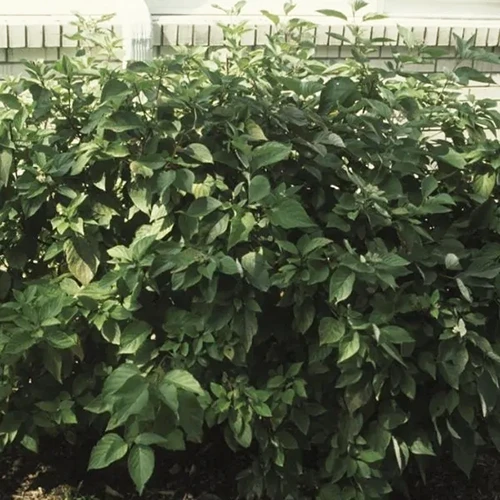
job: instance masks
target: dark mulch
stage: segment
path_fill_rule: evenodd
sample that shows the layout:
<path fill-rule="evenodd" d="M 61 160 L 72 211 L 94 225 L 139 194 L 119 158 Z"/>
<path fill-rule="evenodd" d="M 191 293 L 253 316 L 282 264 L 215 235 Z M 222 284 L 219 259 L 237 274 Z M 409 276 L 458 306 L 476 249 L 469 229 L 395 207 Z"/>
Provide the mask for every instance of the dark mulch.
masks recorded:
<path fill-rule="evenodd" d="M 479 456 L 469 478 L 456 466 L 450 457 L 445 457 L 432 463 L 429 468 L 426 483 L 416 474 L 407 478 L 408 490 L 412 500 L 500 500 L 500 456 L 495 449 Z M 407 500 L 406 496 L 396 493 L 391 500 Z"/>
<path fill-rule="evenodd" d="M 67 446 L 51 442 L 44 445 L 40 454 L 36 455 L 18 450 L 0 456 L 0 500 L 138 500 L 125 467 L 117 466 L 105 471 L 85 472 L 89 449 L 76 453 Z M 192 446 L 184 453 L 157 453 L 156 474 L 142 500 L 233 500 L 237 497 L 235 476 L 248 463 L 248 457 L 235 455 L 216 438 L 210 446 Z M 500 500 L 500 455 L 494 451 L 481 454 L 469 480 L 448 458 L 438 461 L 431 467 L 426 485 L 417 475 L 408 477 L 411 500 Z M 405 496 L 396 493 L 391 500 L 406 500 Z"/>
<path fill-rule="evenodd" d="M 68 445 L 52 443 L 41 445 L 41 451 L 38 455 L 20 450 L 0 455 L 0 500 L 118 500 L 138 500 L 125 466 L 118 465 L 102 471 L 86 471 L 89 449 L 76 453 Z M 215 438 L 210 445 L 192 445 L 184 452 L 163 452 L 157 449 L 155 474 L 141 500 L 228 500 L 237 498 L 236 475 L 248 464 L 248 456 L 237 456 Z"/>

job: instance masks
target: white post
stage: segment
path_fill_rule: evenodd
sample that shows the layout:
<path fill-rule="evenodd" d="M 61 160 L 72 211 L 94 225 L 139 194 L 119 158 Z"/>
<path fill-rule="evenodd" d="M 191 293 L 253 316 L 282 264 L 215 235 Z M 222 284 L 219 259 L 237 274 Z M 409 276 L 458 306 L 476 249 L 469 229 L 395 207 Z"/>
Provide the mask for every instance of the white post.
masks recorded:
<path fill-rule="evenodd" d="M 145 0 L 116 0 L 117 21 L 122 25 L 122 30 L 124 54 L 123 64 L 125 65 L 131 61 L 144 61 L 151 60 L 153 55 L 152 44 L 152 21 L 150 12 Z"/>

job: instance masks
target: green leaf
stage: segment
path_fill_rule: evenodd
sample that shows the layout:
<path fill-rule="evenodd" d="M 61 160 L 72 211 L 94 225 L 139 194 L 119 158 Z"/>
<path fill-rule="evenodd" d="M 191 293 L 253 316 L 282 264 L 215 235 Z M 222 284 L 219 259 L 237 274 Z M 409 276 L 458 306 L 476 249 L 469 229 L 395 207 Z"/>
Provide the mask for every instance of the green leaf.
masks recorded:
<path fill-rule="evenodd" d="M 170 170 L 164 171 L 159 173 L 156 183 L 157 190 L 160 195 L 163 195 L 168 188 L 173 184 L 176 179 L 176 170 Z M 191 171 L 191 173 L 193 176 L 193 183 L 194 181 L 194 176 Z M 192 182 L 191 185 L 192 187 Z"/>
<path fill-rule="evenodd" d="M 78 339 L 74 333 L 70 335 L 62 331 L 57 330 L 48 332 L 45 338 L 54 348 L 63 350 L 71 348 L 77 345 Z"/>
<path fill-rule="evenodd" d="M 151 335 L 152 329 L 148 324 L 142 321 L 134 321 L 125 328 L 121 334 L 119 354 L 135 354 L 143 344 L 147 338 Z"/>
<path fill-rule="evenodd" d="M 452 455 L 455 462 L 460 469 L 469 477 L 471 473 L 476 457 L 477 448 L 473 436 L 469 436 L 470 432 L 459 440 L 453 439 Z"/>
<path fill-rule="evenodd" d="M 129 379 L 136 376 L 140 374 L 138 368 L 134 365 L 130 363 L 124 363 L 116 368 L 107 378 L 104 384 L 103 390 L 103 394 L 109 396 L 120 390 Z"/>
<path fill-rule="evenodd" d="M 293 146 L 277 142 L 268 142 L 255 148 L 252 153 L 252 159 L 251 164 L 254 170 L 281 162 L 289 157 Z"/>
<path fill-rule="evenodd" d="M 470 303 L 472 303 L 472 297 L 469 289 L 463 282 L 460 278 L 456 278 L 456 282 L 458 286 L 460 292 L 463 297 Z"/>
<path fill-rule="evenodd" d="M 1 93 L 0 96 L 0 103 L 1 103 L 7 108 L 15 110 L 19 110 L 23 107 L 22 106 L 17 97 L 14 95 L 6 93 Z"/>
<path fill-rule="evenodd" d="M 22 439 L 21 441 L 21 445 L 29 451 L 33 452 L 34 453 L 38 453 L 39 450 L 38 443 L 37 439 L 35 437 L 28 435 L 30 434 L 25 434 Z"/>
<path fill-rule="evenodd" d="M 280 20 L 278 16 L 269 12 L 270 11 L 265 10 L 261 10 L 261 13 L 270 20 L 273 24 L 278 25 Z"/>
<path fill-rule="evenodd" d="M 117 394 L 117 398 L 113 405 L 112 414 L 106 429 L 107 431 L 112 430 L 126 423 L 130 416 L 135 415 L 139 415 L 144 411 L 148 404 L 149 400 L 149 388 L 147 383 L 143 377 L 138 376 L 127 381 Z"/>
<path fill-rule="evenodd" d="M 455 168 L 462 169 L 466 166 L 467 162 L 463 154 L 458 152 L 449 145 L 441 145 L 433 150 L 433 156 L 437 159 L 441 160 Z"/>
<path fill-rule="evenodd" d="M 209 149 L 205 145 L 197 143 L 193 143 L 188 146 L 182 150 L 183 153 L 200 163 L 205 164 L 213 164 L 214 162 L 213 157 Z"/>
<path fill-rule="evenodd" d="M 329 17 L 335 17 L 344 21 L 348 20 L 347 16 L 343 13 L 339 11 L 330 9 L 323 9 L 316 11 L 319 13 Z"/>
<path fill-rule="evenodd" d="M 174 186 L 183 191 L 188 193 L 192 193 L 193 189 L 193 185 L 195 180 L 195 176 L 191 170 L 187 169 L 181 169 L 176 171 L 176 177 L 174 182 Z"/>
<path fill-rule="evenodd" d="M 101 96 L 101 102 L 104 103 L 111 100 L 118 98 L 122 99 L 124 97 L 129 93 L 129 89 L 127 85 L 124 81 L 112 78 L 105 83 L 102 89 Z"/>
<path fill-rule="evenodd" d="M 166 438 L 157 434 L 149 432 L 145 432 L 138 435 L 134 440 L 135 444 L 148 446 L 158 444 L 164 444 L 168 441 Z"/>
<path fill-rule="evenodd" d="M 204 419 L 204 412 L 195 394 L 188 392 L 179 392 L 179 424 L 186 433 L 188 440 L 195 442 L 201 442 Z"/>
<path fill-rule="evenodd" d="M 165 405 L 169 408 L 176 414 L 178 413 L 179 405 L 178 396 L 178 392 L 176 387 L 168 382 L 163 382 L 159 385 L 158 389 L 161 400 L 165 403 Z"/>
<path fill-rule="evenodd" d="M 64 249 L 67 263 L 70 271 L 74 277 L 84 285 L 88 285 L 93 279 L 98 269 L 100 263 L 98 250 L 94 244 L 90 241 L 82 238 L 73 238 L 64 242 Z"/>
<path fill-rule="evenodd" d="M 380 327 L 381 340 L 387 342 L 398 344 L 412 343 L 416 341 L 407 330 L 397 326 L 386 326 L 381 328 Z"/>
<path fill-rule="evenodd" d="M 246 123 L 246 131 L 247 133 L 253 141 L 266 141 L 268 140 L 264 133 L 262 129 L 256 122 L 252 120 L 248 120 Z"/>
<path fill-rule="evenodd" d="M 327 82 L 322 91 L 320 96 L 319 107 L 319 112 L 323 114 L 329 113 L 333 110 L 337 110 L 340 106 L 349 107 L 354 104 L 354 103 L 358 97 L 358 92 L 356 84 L 349 78 L 345 77 L 336 77 Z"/>
<path fill-rule="evenodd" d="M 231 225 L 230 232 L 228 240 L 228 250 L 230 249 L 240 242 L 244 242 L 248 241 L 249 236 L 256 224 L 256 221 L 253 214 L 250 212 L 245 212 L 247 213 L 237 215 L 232 219 Z"/>
<path fill-rule="evenodd" d="M 0 153 L 0 186 L 7 186 L 9 181 L 10 174 L 13 162 L 13 154 L 11 149 L 3 149 Z"/>
<path fill-rule="evenodd" d="M 329 238 L 317 237 L 319 238 L 314 238 L 306 243 L 306 244 L 302 249 L 301 247 L 301 252 L 303 255 L 307 255 L 315 251 L 316 250 L 332 244 L 332 240 L 328 239 Z"/>
<path fill-rule="evenodd" d="M 229 256 L 223 256 L 219 262 L 219 267 L 222 273 L 229 275 L 242 274 L 242 268 L 235 259 Z"/>
<path fill-rule="evenodd" d="M 192 202 L 188 209 L 186 213 L 189 217 L 201 218 L 211 213 L 219 208 L 223 204 L 218 200 L 211 197 L 203 197 L 197 199 Z"/>
<path fill-rule="evenodd" d="M 411 452 L 415 455 L 420 455 L 435 456 L 435 453 L 430 442 L 427 437 L 421 436 L 415 439 L 412 443 L 410 447 Z"/>
<path fill-rule="evenodd" d="M 185 451 L 186 447 L 183 431 L 179 429 L 175 429 L 175 430 L 169 433 L 166 437 L 166 443 L 164 447 L 169 450 L 176 451 Z"/>
<path fill-rule="evenodd" d="M 153 450 L 149 446 L 137 444 L 132 447 L 128 457 L 128 470 L 139 494 L 142 495 L 145 486 L 153 474 L 155 463 L 155 458 Z"/>
<path fill-rule="evenodd" d="M 129 188 L 128 193 L 130 198 L 135 206 L 142 212 L 149 215 L 151 207 L 152 194 L 144 183 L 134 182 Z"/>
<path fill-rule="evenodd" d="M 491 172 L 484 174 L 475 176 L 473 184 L 473 188 L 475 193 L 485 199 L 489 197 L 492 193 L 495 187 L 496 183 L 496 173 Z"/>
<path fill-rule="evenodd" d="M 271 418 L 272 416 L 272 412 L 270 408 L 266 403 L 261 402 L 257 403 L 253 406 L 253 407 L 255 411 L 258 415 L 262 417 Z"/>
<path fill-rule="evenodd" d="M 140 129 L 142 128 L 143 124 L 141 120 L 138 115 L 129 111 L 119 111 L 108 117 L 110 118 L 103 123 L 103 128 L 109 130 L 119 133 L 129 131 Z"/>
<path fill-rule="evenodd" d="M 286 199 L 279 202 L 277 206 L 272 209 L 270 213 L 270 220 L 272 224 L 287 229 L 315 227 L 315 224 L 302 206 L 297 200 L 291 199 Z"/>
<path fill-rule="evenodd" d="M 463 66 L 456 69 L 455 73 L 459 80 L 463 85 L 468 85 L 471 80 L 474 81 L 483 83 L 494 84 L 495 82 L 490 76 L 478 70 L 471 67 L 465 67 Z"/>
<path fill-rule="evenodd" d="M 340 267 L 332 274 L 329 285 L 329 301 L 335 304 L 337 304 L 347 299 L 352 293 L 355 281 L 355 274 L 347 268 Z"/>
<path fill-rule="evenodd" d="M 124 457 L 128 450 L 128 445 L 120 436 L 114 433 L 109 433 L 104 435 L 94 447 L 91 453 L 88 468 L 89 470 L 94 469 L 101 469 L 105 468 Z"/>
<path fill-rule="evenodd" d="M 259 289 L 266 291 L 270 285 L 269 274 L 267 268 L 267 264 L 263 256 L 256 252 L 249 252 L 242 257 L 241 262 L 243 268 L 248 275 L 250 282 Z"/>
<path fill-rule="evenodd" d="M 252 203 L 259 201 L 269 195 L 271 191 L 271 187 L 269 181 L 266 176 L 258 175 L 253 177 L 250 183 L 249 190 L 249 202 Z"/>
<path fill-rule="evenodd" d="M 432 176 L 428 176 L 423 179 L 421 187 L 422 195 L 425 199 L 429 196 L 437 189 L 439 185 L 436 179 Z"/>
<path fill-rule="evenodd" d="M 345 334 L 345 324 L 342 322 L 333 318 L 322 318 L 319 325 L 319 332 L 320 346 L 323 345 L 333 344 L 338 342 L 342 339 Z"/>
<path fill-rule="evenodd" d="M 456 270 L 461 268 L 459 259 L 456 255 L 452 253 L 448 253 L 445 257 L 445 267 L 450 270 Z"/>
<path fill-rule="evenodd" d="M 359 334 L 356 330 L 350 340 L 344 339 L 341 343 L 339 347 L 339 354 L 338 363 L 340 363 L 348 360 L 358 353 L 360 349 L 361 344 L 360 343 L 360 339 Z"/>
<path fill-rule="evenodd" d="M 294 316 L 295 318 L 294 325 L 298 332 L 303 334 L 311 327 L 315 317 L 315 308 L 313 303 L 309 300 L 305 300 L 304 302 L 295 304 L 294 309 Z"/>
<path fill-rule="evenodd" d="M 214 242 L 217 238 L 225 233 L 228 227 L 230 218 L 229 214 L 225 214 L 213 225 L 208 235 L 207 239 L 207 243 L 210 244 Z"/>
<path fill-rule="evenodd" d="M 204 391 L 197 380 L 187 371 L 178 369 L 177 369 L 169 372 L 164 376 L 163 380 L 163 384 L 167 383 L 172 385 L 179 389 L 182 389 L 188 392 L 195 393 L 193 394 L 203 395 Z"/>

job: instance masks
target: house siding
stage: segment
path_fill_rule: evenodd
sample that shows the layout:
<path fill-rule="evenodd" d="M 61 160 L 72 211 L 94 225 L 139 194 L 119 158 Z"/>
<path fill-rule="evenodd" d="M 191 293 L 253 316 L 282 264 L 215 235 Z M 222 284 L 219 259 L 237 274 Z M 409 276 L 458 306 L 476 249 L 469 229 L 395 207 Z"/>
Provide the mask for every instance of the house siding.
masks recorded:
<path fill-rule="evenodd" d="M 451 46 L 455 34 L 460 37 L 476 36 L 476 45 L 500 55 L 500 22 L 493 20 L 482 21 L 419 19 L 406 18 L 378 21 L 367 26 L 372 37 L 392 38 L 394 45 L 381 44 L 373 57 L 372 64 L 382 67 L 389 61 L 393 50 L 403 50 L 396 25 L 402 24 L 412 31 L 417 39 L 423 40 L 427 45 L 450 48 L 449 53 L 431 64 L 413 65 L 407 69 L 425 72 L 442 71 L 454 67 L 456 63 Z M 69 16 L 3 16 L 0 7 L 0 78 L 22 73 L 24 59 L 42 59 L 53 62 L 65 54 L 72 55 L 76 49 L 76 42 L 66 37 L 76 31 Z M 153 28 L 153 51 L 155 56 L 167 54 L 173 46 L 184 45 L 219 46 L 222 42 L 222 31 L 217 22 L 228 20 L 226 16 L 167 15 L 153 10 L 152 18 Z M 311 15 L 310 19 L 319 24 L 313 34 L 317 58 L 337 62 L 349 57 L 350 49 L 337 40 L 327 36 L 328 31 L 347 35 L 345 26 L 338 22 L 326 25 L 325 20 L 334 19 Z M 471 86 L 472 91 L 479 97 L 488 97 L 500 101 L 500 66 L 492 63 L 474 62 L 475 68 L 493 75 L 498 84 L 483 84 Z M 250 46 L 261 45 L 274 27 L 262 17 L 251 15 L 245 17 L 248 23 L 249 31 L 244 35 L 243 43 Z M 121 25 L 115 24 L 112 29 L 121 34 Z"/>

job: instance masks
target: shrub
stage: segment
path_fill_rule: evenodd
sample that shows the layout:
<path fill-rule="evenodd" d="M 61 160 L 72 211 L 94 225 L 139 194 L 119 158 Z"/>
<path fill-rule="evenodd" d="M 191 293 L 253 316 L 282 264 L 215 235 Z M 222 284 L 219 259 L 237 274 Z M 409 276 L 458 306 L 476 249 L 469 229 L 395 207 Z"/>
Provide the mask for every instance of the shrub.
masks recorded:
<path fill-rule="evenodd" d="M 500 442 L 498 414 L 500 248 L 497 173 L 500 147 L 495 135 L 500 119 L 494 102 L 459 93 L 469 80 L 490 81 L 466 61 L 497 61 L 496 56 L 473 48 L 474 40 L 457 40 L 457 67 L 448 73 L 424 76 L 405 67 L 439 57 L 438 49 L 423 47 L 401 28 L 407 51 L 396 54 L 386 69 L 373 68 L 368 61 L 379 40 L 368 41 L 361 26 L 351 25 L 349 39 L 330 34 L 352 45 L 353 58 L 334 66 L 315 59 L 308 22 L 294 20 L 278 25 L 263 48 L 245 48 L 238 42 L 246 26 L 225 27 L 225 49 L 181 49 L 171 56 L 120 70 L 84 51 L 53 64 L 26 63 L 26 75 L 0 85 L 0 163 L 0 361 L 2 369 L 0 443 L 3 449 L 16 442 L 36 452 L 40 436 L 63 435 L 72 443 L 92 429 L 101 435 L 90 456 L 90 468 L 104 468 L 126 456 L 131 477 L 141 493 L 154 470 L 154 449 L 183 450 L 187 441 L 202 442 L 204 427 L 222 427 L 227 445 L 237 453 L 246 448 L 256 460 L 239 478 L 242 497 L 344 499 L 384 498 L 411 462 L 423 471 L 434 455 L 450 449 L 458 465 L 468 474 L 478 446 Z M 109 37 L 101 48 L 113 48 Z"/>

